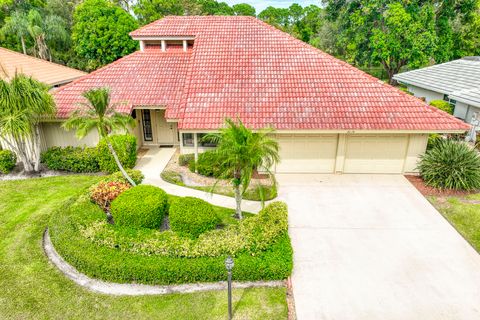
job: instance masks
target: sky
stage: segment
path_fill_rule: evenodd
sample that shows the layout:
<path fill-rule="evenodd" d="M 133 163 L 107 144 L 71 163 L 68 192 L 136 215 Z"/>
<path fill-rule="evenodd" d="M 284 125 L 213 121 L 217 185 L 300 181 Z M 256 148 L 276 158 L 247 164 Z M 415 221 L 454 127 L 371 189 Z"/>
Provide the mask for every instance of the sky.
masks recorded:
<path fill-rule="evenodd" d="M 251 5 L 256 8 L 257 15 L 263 10 L 269 6 L 281 8 L 285 8 L 289 7 L 292 3 L 297 3 L 304 7 L 313 4 L 320 6 L 321 2 L 320 0 L 293 0 L 295 1 L 287 0 L 222 0 L 231 5 L 239 3 L 247 3 Z"/>

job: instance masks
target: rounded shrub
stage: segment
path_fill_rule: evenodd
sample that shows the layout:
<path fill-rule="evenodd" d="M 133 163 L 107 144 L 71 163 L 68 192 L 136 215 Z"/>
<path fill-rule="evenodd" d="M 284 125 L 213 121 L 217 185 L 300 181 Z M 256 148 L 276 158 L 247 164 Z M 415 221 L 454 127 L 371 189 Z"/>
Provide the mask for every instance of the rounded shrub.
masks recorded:
<path fill-rule="evenodd" d="M 120 194 L 111 204 L 111 213 L 116 224 L 123 226 L 150 228 L 154 229 L 159 228 L 168 209 L 168 197 L 165 191 L 157 187 L 148 185 L 139 185 L 128 190 Z"/>
<path fill-rule="evenodd" d="M 171 230 L 178 233 L 183 236 L 194 238 L 196 238 L 201 234 L 207 231 L 214 229 L 220 221 L 216 214 L 215 209 L 212 205 L 202 199 L 191 197 L 185 197 L 174 200 L 172 203 L 169 210 L 169 221 Z"/>
<path fill-rule="evenodd" d="M 6 174 L 12 171 L 14 168 L 16 164 L 16 160 L 17 160 L 15 153 L 9 150 L 0 150 L 0 173 L 2 173 Z"/>
<path fill-rule="evenodd" d="M 134 167 L 136 163 L 137 155 L 137 144 L 136 137 L 130 134 L 120 134 L 108 136 L 108 138 L 119 158 L 121 162 L 125 169 L 130 169 Z M 102 139 L 99 143 L 97 147 L 98 151 L 98 161 L 101 171 L 111 173 L 118 171 L 119 169 L 112 155 L 105 139 Z"/>
<path fill-rule="evenodd" d="M 418 168 L 423 179 L 427 185 L 441 189 L 472 190 L 480 189 L 480 158 L 479 154 L 465 143 L 453 140 L 438 140 L 431 149 L 421 156 Z"/>

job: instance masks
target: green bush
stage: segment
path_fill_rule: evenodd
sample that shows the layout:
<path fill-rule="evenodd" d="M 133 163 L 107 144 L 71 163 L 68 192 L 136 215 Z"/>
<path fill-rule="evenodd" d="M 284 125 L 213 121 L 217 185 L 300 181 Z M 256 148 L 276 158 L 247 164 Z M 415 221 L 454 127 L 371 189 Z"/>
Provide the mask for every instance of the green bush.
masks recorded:
<path fill-rule="evenodd" d="M 196 238 L 201 234 L 207 231 L 215 229 L 217 225 L 220 221 L 215 212 L 215 208 L 210 204 L 202 199 L 191 197 L 186 197 L 182 198 L 179 198 L 171 203 L 169 211 L 169 217 L 170 227 L 172 231 L 176 232 L 182 236 Z"/>
<path fill-rule="evenodd" d="M 97 149 L 90 147 L 74 147 L 70 146 L 68 147 L 52 147 L 41 154 L 41 161 L 48 169 L 80 173 L 91 173 L 100 171 Z"/>
<path fill-rule="evenodd" d="M 430 105 L 435 107 L 441 110 L 450 114 L 453 114 L 454 108 L 449 102 L 442 100 L 432 100 L 430 103 Z"/>
<path fill-rule="evenodd" d="M 183 258 L 215 257 L 228 254 L 235 255 L 245 251 L 254 254 L 259 250 L 265 250 L 274 243 L 284 234 L 288 232 L 287 209 L 285 204 L 281 202 L 274 202 L 261 211 L 258 215 L 249 217 L 236 224 L 229 225 L 223 229 L 213 230 L 204 233 L 195 239 L 182 237 L 173 231 L 161 231 L 150 229 L 139 229 L 125 228 L 121 226 L 112 227 L 103 220 L 85 227 L 82 233 L 84 237 L 101 246 L 106 246 L 127 252 L 134 252 L 141 255 L 160 255 Z"/>
<path fill-rule="evenodd" d="M 199 256 L 195 258 L 168 256 L 154 252 L 147 254 L 141 254 L 134 248 L 128 251 L 121 247 L 111 247 L 105 243 L 93 241 L 84 235 L 92 231 L 85 226 L 100 224 L 105 220 L 105 214 L 98 206 L 90 202 L 86 196 L 66 204 L 51 216 L 49 227 L 50 236 L 56 250 L 65 260 L 81 272 L 91 277 L 103 280 L 124 283 L 168 284 L 221 281 L 225 279 L 226 275 L 224 264 L 226 254 L 218 254 L 214 256 Z M 291 273 L 293 264 L 293 254 L 288 234 L 285 229 L 282 233 L 278 234 L 273 241 L 258 248 L 251 246 L 250 250 L 242 250 L 235 253 L 235 265 L 232 279 L 239 281 L 278 280 L 286 279 Z M 119 238 L 134 238 L 137 242 L 146 244 L 162 234 L 173 234 L 173 232 L 162 232 L 146 229 L 135 229 L 105 224 L 107 228 L 115 231 L 121 229 L 125 232 L 118 231 Z M 286 205 L 278 203 L 270 208 L 271 212 L 263 212 L 263 216 L 255 225 L 260 224 L 266 220 L 271 220 L 269 224 L 274 224 L 279 219 L 284 223 Z M 258 237 L 258 241 L 262 242 L 262 227 L 251 229 L 252 237 Z M 196 240 L 185 238 L 178 238 L 186 242 L 197 242 L 207 234 L 220 232 L 223 230 L 214 230 L 202 235 Z M 212 249 L 216 248 L 216 238 L 211 238 L 209 245 Z M 233 240 L 220 238 L 223 246 Z M 156 235 L 150 238 L 142 237 L 143 233 Z M 246 218 L 241 224 L 252 218 Z M 130 246 L 127 241 L 124 246 Z"/>
<path fill-rule="evenodd" d="M 221 178 L 221 177 L 222 173 L 226 171 L 222 162 L 219 158 L 215 151 L 216 150 L 211 150 L 199 154 L 197 162 L 191 161 L 189 165 L 190 172 L 195 172 L 195 168 L 197 170 L 198 174 L 209 177 Z M 229 178 L 227 177 L 222 177 L 223 178 Z"/>
<path fill-rule="evenodd" d="M 470 148 L 466 143 L 452 140 L 438 140 L 435 145 L 422 156 L 419 163 L 418 168 L 423 179 L 427 185 L 437 188 L 442 189 L 471 190 L 475 190 L 480 188 L 480 157 L 476 150 Z"/>
<path fill-rule="evenodd" d="M 194 154 L 182 154 L 180 155 L 179 156 L 179 165 L 181 166 L 185 166 L 189 165 L 193 160 L 194 162 Z"/>
<path fill-rule="evenodd" d="M 125 169 L 129 168 L 130 169 L 134 167 L 136 163 L 137 155 L 137 144 L 136 137 L 132 135 L 128 134 L 121 134 L 117 135 L 112 135 L 108 137 L 121 162 Z M 101 171 L 111 173 L 118 171 L 119 169 L 109 149 L 105 139 L 102 139 L 99 143 L 97 147 L 98 151 L 98 161 Z"/>
<path fill-rule="evenodd" d="M 438 142 L 439 141 L 443 140 L 443 138 L 438 134 L 430 134 L 428 138 L 427 146 L 427 150 L 429 150 L 433 148 Z"/>
<path fill-rule="evenodd" d="M 130 177 L 137 185 L 142 183 L 144 176 L 142 172 L 139 170 L 127 169 L 125 170 Z M 103 181 L 109 182 L 111 181 L 115 181 L 129 183 L 128 181 L 119 170 L 116 172 L 106 177 Z"/>
<path fill-rule="evenodd" d="M 15 168 L 17 158 L 14 152 L 13 152 L 9 150 L 0 150 L 0 173 L 8 174 L 10 172 Z"/>
<path fill-rule="evenodd" d="M 168 209 L 168 197 L 164 190 L 157 187 L 148 185 L 139 185 L 124 192 L 111 203 L 111 213 L 114 219 L 115 223 L 121 226 L 137 227 L 150 228 L 155 229 L 159 228 Z"/>

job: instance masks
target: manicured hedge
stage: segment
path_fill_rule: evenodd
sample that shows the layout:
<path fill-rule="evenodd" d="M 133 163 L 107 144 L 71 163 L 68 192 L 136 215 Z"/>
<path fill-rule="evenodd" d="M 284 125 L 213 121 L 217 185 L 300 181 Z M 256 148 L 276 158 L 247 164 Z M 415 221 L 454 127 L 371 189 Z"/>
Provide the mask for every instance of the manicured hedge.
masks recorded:
<path fill-rule="evenodd" d="M 197 238 L 201 234 L 207 231 L 215 229 L 215 228 L 220 221 L 216 214 L 214 206 L 207 202 L 201 199 L 192 197 L 185 197 L 183 198 L 179 198 L 172 202 L 169 211 L 169 221 L 171 230 L 181 235 L 193 238 Z"/>
<path fill-rule="evenodd" d="M 158 229 L 161 225 L 168 210 L 168 197 L 164 190 L 157 187 L 149 185 L 139 185 L 128 190 L 120 194 L 111 204 L 111 213 L 116 224 L 120 226 L 136 227 Z"/>
<path fill-rule="evenodd" d="M 117 154 L 121 162 L 125 169 L 129 168 L 130 169 L 134 167 L 136 163 L 137 155 L 137 144 L 136 137 L 132 135 L 128 134 L 121 134 L 117 135 L 112 135 L 108 137 L 109 140 Z M 98 151 L 98 161 L 101 171 L 111 173 L 118 171 L 118 167 L 109 149 L 105 139 L 102 139 L 99 143 L 97 147 Z"/>
<path fill-rule="evenodd" d="M 78 199 L 73 199 L 62 208 L 52 215 L 49 227 L 52 241 L 56 249 L 62 257 L 80 271 L 91 277 L 108 281 L 124 283 L 132 282 L 152 284 L 164 284 L 217 281 L 225 280 L 226 274 L 224 263 L 227 254 L 190 258 L 159 254 L 141 254 L 134 250 L 126 251 L 116 247 L 110 247 L 99 242 L 95 242 L 88 238 L 88 233 L 94 231 L 88 226 L 104 225 L 105 216 L 102 210 L 84 196 Z M 233 271 L 233 279 L 238 281 L 273 280 L 279 280 L 287 278 L 291 273 L 293 264 L 292 257 L 292 250 L 288 234 L 285 229 L 273 239 L 271 243 L 265 245 L 262 233 L 265 229 L 260 225 L 269 220 L 274 225 L 279 222 L 283 224 L 286 213 L 286 205 L 278 203 L 258 216 L 243 220 L 235 230 L 239 231 L 243 228 L 251 228 L 252 237 L 258 237 L 258 241 L 252 241 L 248 250 L 240 250 L 234 254 L 235 264 Z M 155 238 L 142 238 L 143 232 L 153 235 L 173 233 L 148 230 L 122 228 L 117 234 L 120 238 L 132 237 L 143 243 L 148 240 L 155 242 Z M 223 230 L 214 230 L 200 236 L 199 239 L 210 233 L 217 233 Z M 120 227 L 108 225 L 114 231 Z M 184 237 L 185 241 L 197 241 Z M 225 243 L 236 239 L 224 239 Z"/>
<path fill-rule="evenodd" d="M 189 162 L 189 168 L 191 172 L 195 172 L 195 170 L 201 175 L 209 177 L 222 178 L 229 178 L 227 177 L 222 177 L 226 169 L 219 158 L 215 150 L 211 150 L 199 154 L 197 162 L 193 161 Z"/>
<path fill-rule="evenodd" d="M 97 148 L 91 147 L 70 147 L 52 147 L 41 154 L 41 162 L 45 164 L 48 169 L 81 173 L 91 173 L 100 171 L 98 160 Z"/>
<path fill-rule="evenodd" d="M 15 168 L 17 158 L 16 157 L 15 153 L 9 150 L 0 150 L 0 173 L 8 174 L 10 172 Z"/>

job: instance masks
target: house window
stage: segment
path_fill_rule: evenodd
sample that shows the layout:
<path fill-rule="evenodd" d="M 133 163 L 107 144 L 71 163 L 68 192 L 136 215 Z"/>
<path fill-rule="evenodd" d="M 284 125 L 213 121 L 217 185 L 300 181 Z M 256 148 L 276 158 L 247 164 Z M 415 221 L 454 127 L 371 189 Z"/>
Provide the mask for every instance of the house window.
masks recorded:
<path fill-rule="evenodd" d="M 188 147 L 193 147 L 194 145 L 194 137 L 193 133 L 182 133 L 183 146 Z"/>
<path fill-rule="evenodd" d="M 197 136 L 198 141 L 199 145 L 199 146 L 204 147 L 216 147 L 217 145 L 217 144 L 211 141 L 202 139 L 206 136 L 206 133 L 199 133 Z"/>
<path fill-rule="evenodd" d="M 143 130 L 144 137 L 144 141 L 153 141 L 153 137 L 152 124 L 150 110 L 146 109 L 148 110 L 142 110 Z"/>
<path fill-rule="evenodd" d="M 447 102 L 453 106 L 454 108 L 456 105 L 457 100 L 456 102 L 456 100 L 448 98 L 450 97 L 448 96 L 450 95 L 444 94 L 443 100 Z"/>

